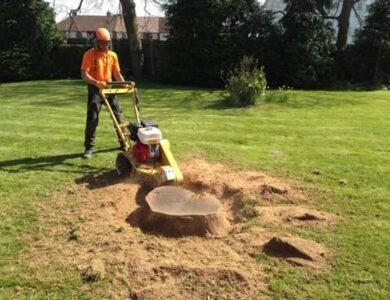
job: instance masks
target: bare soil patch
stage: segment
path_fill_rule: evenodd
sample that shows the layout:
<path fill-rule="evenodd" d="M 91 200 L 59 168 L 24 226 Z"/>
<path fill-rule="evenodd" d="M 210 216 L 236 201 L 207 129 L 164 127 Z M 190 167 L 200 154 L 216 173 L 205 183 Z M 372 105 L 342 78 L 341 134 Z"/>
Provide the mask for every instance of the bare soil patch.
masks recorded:
<path fill-rule="evenodd" d="M 314 227 L 318 229 L 328 229 L 334 225 L 336 221 L 336 216 L 330 213 L 325 212 L 310 208 L 301 206 L 269 206 L 267 207 L 261 207 L 257 208 L 259 213 L 261 216 L 261 221 L 264 223 L 270 223 L 278 225 L 291 225 L 299 227 Z"/>
<path fill-rule="evenodd" d="M 228 234 L 220 235 L 212 233 L 202 237 L 191 234 L 175 238 L 162 234 L 155 228 L 148 230 L 143 227 L 145 198 L 152 188 L 148 181 L 143 178 L 120 180 L 111 172 L 88 177 L 53 195 L 53 201 L 40 208 L 43 228 L 25 237 L 30 247 L 24 257 L 32 267 L 41 270 L 48 267 L 64 270 L 78 270 L 82 279 L 86 279 L 84 288 L 99 298 L 166 299 L 267 299 L 266 292 L 267 275 L 252 253 L 264 252 L 268 255 L 286 260 L 303 268 L 321 270 L 328 262 L 328 253 L 324 246 L 310 241 L 303 241 L 287 235 L 281 235 L 260 226 L 262 219 L 282 225 L 285 214 L 282 208 L 276 213 L 271 213 L 272 206 L 289 203 L 291 208 L 297 203 L 301 209 L 309 198 L 298 184 L 271 177 L 261 172 L 247 171 L 235 171 L 219 164 L 210 164 L 199 158 L 181 164 L 185 179 L 184 187 L 200 196 L 211 195 L 220 201 L 222 215 L 229 224 Z M 290 222 L 293 227 L 301 222 L 312 222 L 312 215 L 325 217 L 320 211 L 306 210 L 307 214 L 297 214 L 298 220 Z M 277 250 L 284 247 L 296 249 L 296 253 L 289 257 Z M 89 282 L 95 280 L 108 283 L 100 289 Z M 153 225 L 169 226 L 169 222 L 158 222 Z"/>

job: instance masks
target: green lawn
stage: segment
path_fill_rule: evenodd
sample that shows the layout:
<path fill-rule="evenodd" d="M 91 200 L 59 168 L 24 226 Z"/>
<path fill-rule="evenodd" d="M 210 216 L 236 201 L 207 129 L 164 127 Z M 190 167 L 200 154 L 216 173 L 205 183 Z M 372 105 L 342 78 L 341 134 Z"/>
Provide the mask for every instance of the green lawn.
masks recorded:
<path fill-rule="evenodd" d="M 171 143 L 176 157 L 180 162 L 198 153 L 210 160 L 256 170 L 263 170 L 272 175 L 296 180 L 320 192 L 312 196 L 315 205 L 320 209 L 340 214 L 341 220 L 334 230 L 306 232 L 308 236 L 328 246 L 335 255 L 330 270 L 318 275 L 309 274 L 301 270 L 262 261 L 270 275 L 269 294 L 276 299 L 390 299 L 390 91 L 365 92 L 290 91 L 286 102 L 275 101 L 247 109 L 232 109 L 223 105 L 224 91 L 164 86 L 144 83 L 140 85 L 141 111 L 144 116 L 156 120 Z M 86 88 L 81 81 L 36 81 L 0 85 L 0 299 L 22 298 L 31 299 L 83 298 L 89 295 L 80 288 L 82 283 L 77 272 L 71 270 L 63 271 L 61 278 L 50 276 L 51 269 L 43 270 L 44 276 L 32 273 L 27 262 L 20 259 L 21 254 L 30 247 L 19 239 L 23 234 L 37 230 L 44 225 L 37 222 L 40 203 L 50 203 L 50 194 L 64 186 L 88 175 L 112 169 L 117 152 L 116 140 L 107 113 L 102 110 L 97 141 L 97 152 L 91 161 L 81 160 L 86 104 Z M 127 117 L 131 116 L 129 99 L 122 97 L 121 102 Z M 319 170 L 322 175 L 314 175 L 313 170 Z"/>

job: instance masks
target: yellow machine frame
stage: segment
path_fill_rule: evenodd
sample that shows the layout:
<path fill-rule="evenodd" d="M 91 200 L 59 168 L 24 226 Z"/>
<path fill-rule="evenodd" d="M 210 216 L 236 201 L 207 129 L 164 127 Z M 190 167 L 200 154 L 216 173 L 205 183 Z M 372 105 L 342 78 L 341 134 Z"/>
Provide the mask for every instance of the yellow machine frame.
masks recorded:
<path fill-rule="evenodd" d="M 133 82 L 116 82 L 114 83 L 108 83 L 108 87 L 99 91 L 101 96 L 113 122 L 116 130 L 126 150 L 121 153 L 128 159 L 128 160 L 132 167 L 132 170 L 148 176 L 153 176 L 160 185 L 165 183 L 161 174 L 163 166 L 169 166 L 175 172 L 175 178 L 174 182 L 168 182 L 174 184 L 182 184 L 183 180 L 183 175 L 170 149 L 170 142 L 166 139 L 162 139 L 160 142 L 160 149 L 161 155 L 159 164 L 155 166 L 151 166 L 147 164 L 139 164 L 136 160 L 131 150 L 136 143 L 130 139 L 129 123 L 118 123 L 114 114 L 109 104 L 107 97 L 109 95 L 130 95 L 132 99 L 132 102 L 137 123 L 141 125 L 141 122 L 137 90 Z"/>

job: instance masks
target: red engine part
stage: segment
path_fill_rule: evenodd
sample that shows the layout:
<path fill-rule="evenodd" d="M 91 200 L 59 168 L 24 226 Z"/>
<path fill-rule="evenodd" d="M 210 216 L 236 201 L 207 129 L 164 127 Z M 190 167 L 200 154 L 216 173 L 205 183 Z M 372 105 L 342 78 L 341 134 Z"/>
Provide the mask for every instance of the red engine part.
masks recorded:
<path fill-rule="evenodd" d="M 143 144 L 139 141 L 137 141 L 133 148 L 133 153 L 137 161 L 141 163 L 145 162 L 149 157 L 150 155 L 149 148 L 148 146 Z"/>

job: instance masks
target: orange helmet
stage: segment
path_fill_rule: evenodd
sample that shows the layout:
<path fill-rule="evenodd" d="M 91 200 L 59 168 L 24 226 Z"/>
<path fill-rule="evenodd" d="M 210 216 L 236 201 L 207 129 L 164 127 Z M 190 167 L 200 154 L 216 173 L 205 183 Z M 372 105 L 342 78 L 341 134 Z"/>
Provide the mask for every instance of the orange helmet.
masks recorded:
<path fill-rule="evenodd" d="M 100 41 L 107 41 L 105 42 L 111 41 L 111 37 L 109 31 L 105 28 L 98 28 L 96 31 L 96 39 Z"/>

